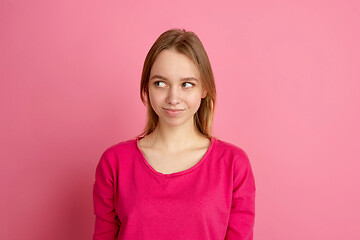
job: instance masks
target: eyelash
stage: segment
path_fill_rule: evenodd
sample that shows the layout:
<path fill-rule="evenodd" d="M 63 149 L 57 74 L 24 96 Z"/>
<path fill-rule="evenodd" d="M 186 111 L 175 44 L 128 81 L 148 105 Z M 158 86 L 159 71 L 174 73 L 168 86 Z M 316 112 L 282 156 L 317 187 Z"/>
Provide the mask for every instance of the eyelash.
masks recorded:
<path fill-rule="evenodd" d="M 190 82 L 184 82 L 183 85 L 188 83 L 189 85 L 190 83 L 191 87 L 195 86 L 196 85 Z"/>
<path fill-rule="evenodd" d="M 188 84 L 192 85 L 191 86 L 191 87 L 185 87 L 186 88 L 191 88 L 192 87 L 195 86 L 195 84 L 190 82 L 185 82 L 181 85 Z M 155 86 L 159 87 L 158 84 L 160 83 L 164 83 L 161 81 L 156 81 L 154 82 Z"/>

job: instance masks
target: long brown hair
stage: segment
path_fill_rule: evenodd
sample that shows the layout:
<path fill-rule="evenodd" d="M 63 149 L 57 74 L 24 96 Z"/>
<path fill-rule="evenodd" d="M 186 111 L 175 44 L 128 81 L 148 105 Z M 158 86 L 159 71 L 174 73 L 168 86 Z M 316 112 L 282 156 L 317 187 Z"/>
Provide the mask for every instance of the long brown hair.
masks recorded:
<path fill-rule="evenodd" d="M 145 136 L 154 131 L 158 122 L 158 117 L 151 106 L 148 91 L 148 87 L 151 68 L 157 57 L 162 50 L 173 48 L 178 52 L 187 56 L 198 68 L 203 88 L 207 91 L 206 97 L 201 99 L 201 103 L 199 108 L 194 117 L 196 126 L 201 133 L 210 139 L 212 136 L 211 132 L 216 100 L 216 91 L 213 73 L 209 59 L 204 47 L 200 40 L 195 33 L 181 29 L 170 29 L 159 36 L 152 46 L 147 55 L 144 62 L 141 78 L 140 95 L 142 101 L 147 107 L 147 122 L 144 131 L 138 136 Z"/>

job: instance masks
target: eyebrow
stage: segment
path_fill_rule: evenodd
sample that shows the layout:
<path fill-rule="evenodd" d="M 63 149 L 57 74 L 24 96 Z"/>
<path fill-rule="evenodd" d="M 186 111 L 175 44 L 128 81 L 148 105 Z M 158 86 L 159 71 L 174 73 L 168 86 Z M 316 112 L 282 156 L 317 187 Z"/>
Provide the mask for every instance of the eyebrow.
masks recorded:
<path fill-rule="evenodd" d="M 159 75 L 155 75 L 151 77 L 150 80 L 157 79 L 168 80 L 166 77 Z M 199 80 L 194 77 L 184 77 L 186 78 L 182 78 L 181 80 L 186 81 L 191 81 L 191 80 L 199 82 L 197 81 Z"/>

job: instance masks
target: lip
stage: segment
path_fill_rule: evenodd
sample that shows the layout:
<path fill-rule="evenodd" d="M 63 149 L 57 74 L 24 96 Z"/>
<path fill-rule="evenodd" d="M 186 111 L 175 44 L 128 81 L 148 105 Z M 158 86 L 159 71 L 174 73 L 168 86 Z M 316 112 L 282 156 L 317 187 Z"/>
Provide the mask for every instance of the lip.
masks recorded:
<path fill-rule="evenodd" d="M 171 109 L 163 108 L 166 113 L 170 116 L 176 116 L 180 114 L 185 110 L 183 109 Z"/>
<path fill-rule="evenodd" d="M 182 111 L 185 109 L 176 109 L 164 108 L 164 110 L 173 111 Z"/>

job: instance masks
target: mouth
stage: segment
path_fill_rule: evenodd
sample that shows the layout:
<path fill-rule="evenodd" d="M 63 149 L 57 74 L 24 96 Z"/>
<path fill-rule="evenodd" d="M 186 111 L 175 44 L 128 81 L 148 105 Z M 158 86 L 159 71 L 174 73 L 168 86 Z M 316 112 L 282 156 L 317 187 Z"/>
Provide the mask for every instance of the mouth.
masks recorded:
<path fill-rule="evenodd" d="M 175 116 L 183 112 L 185 109 L 173 109 L 163 108 L 166 113 L 171 116 Z"/>
<path fill-rule="evenodd" d="M 176 109 L 162 108 L 167 111 L 176 112 L 182 111 L 185 109 Z"/>

